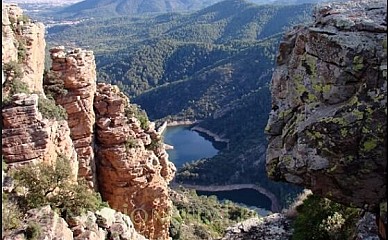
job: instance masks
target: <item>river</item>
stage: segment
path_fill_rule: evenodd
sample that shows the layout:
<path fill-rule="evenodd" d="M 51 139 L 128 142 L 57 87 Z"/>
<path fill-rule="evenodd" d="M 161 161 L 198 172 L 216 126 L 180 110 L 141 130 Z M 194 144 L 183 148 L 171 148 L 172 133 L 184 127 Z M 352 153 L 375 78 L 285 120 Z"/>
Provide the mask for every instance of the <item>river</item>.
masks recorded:
<path fill-rule="evenodd" d="M 209 158 L 217 154 L 219 150 L 226 146 L 226 143 L 217 142 L 213 142 L 211 137 L 208 136 L 203 133 L 192 131 L 189 126 L 182 125 L 180 126 L 167 127 L 164 133 L 164 142 L 175 147 L 171 150 L 167 150 L 170 159 L 178 169 L 186 163 L 203 158 Z M 261 215 L 266 215 L 270 210 L 274 211 L 278 209 L 278 204 L 276 198 L 273 194 L 262 188 L 254 185 L 249 186 L 239 185 L 229 185 L 231 186 L 219 187 L 209 187 L 193 186 L 199 195 L 215 195 L 220 200 L 229 200 L 246 206 L 256 210 Z M 184 186 L 190 188 L 192 186 Z M 214 191 L 209 191 L 211 189 Z"/>

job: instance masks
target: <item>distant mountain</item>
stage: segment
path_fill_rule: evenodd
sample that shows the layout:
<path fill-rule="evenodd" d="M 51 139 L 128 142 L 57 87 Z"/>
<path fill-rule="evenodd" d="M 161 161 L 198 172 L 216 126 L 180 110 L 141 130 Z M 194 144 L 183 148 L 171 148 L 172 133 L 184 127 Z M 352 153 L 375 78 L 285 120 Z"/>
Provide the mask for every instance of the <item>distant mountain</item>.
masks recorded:
<path fill-rule="evenodd" d="M 104 17 L 129 16 L 144 14 L 175 12 L 191 12 L 202 9 L 222 1 L 223 0 L 85 0 L 59 10 L 55 15 L 56 18 L 86 18 L 93 17 L 97 18 Z M 276 5 L 293 5 L 307 3 L 317 3 L 331 0 L 246 0 L 249 2 L 261 5 L 265 4 Z"/>
<path fill-rule="evenodd" d="M 73 18 L 80 17 L 109 17 L 125 15 L 132 15 L 150 13 L 182 12 L 198 10 L 202 8 L 213 4 L 221 0 L 86 0 L 65 8 L 57 13 L 61 17 L 69 17 Z"/>

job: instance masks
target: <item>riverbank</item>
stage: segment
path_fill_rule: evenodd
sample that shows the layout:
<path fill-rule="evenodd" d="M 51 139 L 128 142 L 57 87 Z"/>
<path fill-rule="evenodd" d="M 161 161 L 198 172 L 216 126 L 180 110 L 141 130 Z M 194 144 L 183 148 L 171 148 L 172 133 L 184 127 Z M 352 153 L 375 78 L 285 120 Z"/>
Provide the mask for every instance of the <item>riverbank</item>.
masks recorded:
<path fill-rule="evenodd" d="M 201 185 L 181 184 L 179 184 L 174 182 L 169 185 L 173 188 L 177 188 L 182 187 L 190 189 L 192 189 L 200 191 L 215 192 L 222 191 L 228 191 L 244 189 L 252 189 L 264 195 L 271 200 L 271 211 L 275 213 L 281 211 L 281 207 L 277 198 L 273 193 L 266 189 L 258 185 L 254 184 L 242 184 L 220 185 L 211 185 L 205 186 Z"/>
<path fill-rule="evenodd" d="M 193 120 L 183 120 L 179 121 L 171 121 L 167 122 L 166 126 L 168 127 L 181 126 L 188 126 L 196 124 L 200 122 L 199 120 L 191 121 Z"/>
<path fill-rule="evenodd" d="M 213 138 L 214 141 L 219 142 L 229 143 L 229 139 L 222 138 L 222 137 L 208 130 L 198 126 L 195 126 L 191 128 L 191 130 L 206 134 L 207 135 L 212 138 Z"/>
<path fill-rule="evenodd" d="M 197 126 L 195 125 L 198 124 L 202 121 L 198 120 L 194 121 L 188 120 L 183 120 L 181 121 L 174 121 L 168 122 L 166 121 L 158 130 L 158 132 L 162 133 L 165 131 L 166 127 L 185 126 L 192 126 L 190 129 L 190 130 L 205 134 L 211 138 L 214 140 L 212 141 L 218 142 L 229 143 L 229 139 L 223 138 L 217 134 L 214 133 L 207 129 Z"/>

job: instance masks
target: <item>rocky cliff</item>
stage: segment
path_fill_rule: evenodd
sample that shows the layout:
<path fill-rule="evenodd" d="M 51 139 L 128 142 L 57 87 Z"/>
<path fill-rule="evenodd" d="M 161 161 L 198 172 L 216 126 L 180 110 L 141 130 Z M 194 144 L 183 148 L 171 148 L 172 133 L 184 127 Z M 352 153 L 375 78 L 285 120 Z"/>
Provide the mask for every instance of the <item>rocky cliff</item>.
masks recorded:
<path fill-rule="evenodd" d="M 14 20 L 16 18 L 12 17 L 10 18 L 9 14 L 10 15 L 14 15 L 14 11 L 10 10 L 10 8 L 4 6 L 2 9 L 2 64 L 7 63 L 11 61 L 17 61 L 18 59 L 17 44 L 14 31 L 12 29 L 13 25 L 11 25 L 11 23 L 10 19 Z M 21 9 L 16 13 L 21 16 Z"/>
<path fill-rule="evenodd" d="M 169 160 L 161 140 L 161 135 L 156 132 L 154 125 L 139 117 L 140 111 L 137 107 L 131 106 L 127 97 L 115 86 L 99 83 L 93 104 L 96 110 L 97 154 L 97 166 L 100 192 L 113 208 L 128 214 L 132 219 L 136 229 L 142 234 L 150 239 L 168 239 L 172 204 L 168 194 L 168 184 L 173 178 L 175 171 L 175 167 Z"/>
<path fill-rule="evenodd" d="M 79 162 L 79 177 L 83 177 L 89 181 L 91 187 L 98 189 L 102 196 L 114 209 L 129 214 L 134 222 L 135 228 L 141 233 L 151 239 L 168 239 L 168 233 L 171 205 L 168 194 L 168 184 L 172 179 L 176 168 L 169 160 L 161 140 L 161 136 L 155 129 L 154 124 L 150 123 L 140 109 L 134 105 L 130 104 L 128 98 L 115 86 L 100 84 L 96 87 L 96 69 L 93 52 L 80 49 L 68 51 L 63 47 L 57 47 L 50 50 L 52 65 L 51 69 L 45 76 L 45 90 L 55 97 L 57 103 L 66 109 L 72 139 L 76 149 Z"/>
<path fill-rule="evenodd" d="M 64 47 L 57 47 L 50 50 L 52 62 L 51 70 L 45 76 L 45 90 L 53 96 L 58 104 L 66 109 L 68 116 L 68 122 L 79 161 L 79 176 L 88 180 L 91 186 L 99 191 L 112 208 L 130 215 L 137 230 L 145 236 L 151 239 L 168 239 L 169 235 L 168 231 L 171 212 L 171 203 L 168 193 L 168 184 L 172 179 L 176 168 L 169 160 L 161 140 L 161 136 L 155 129 L 154 124 L 150 123 L 140 109 L 134 105 L 130 104 L 128 98 L 115 86 L 100 84 L 96 87 L 96 70 L 93 52 L 80 49 L 66 51 Z"/>
<path fill-rule="evenodd" d="M 7 105 L 2 107 L 2 156 L 6 163 L 11 167 L 16 167 L 23 164 L 37 163 L 43 161 L 51 164 L 55 162 L 59 154 L 61 154 L 69 159 L 73 174 L 77 176 L 78 169 L 77 164 L 77 155 L 74 149 L 73 143 L 70 137 L 70 131 L 66 120 L 58 121 L 55 119 L 44 118 L 38 108 L 38 104 L 39 98 L 37 94 L 15 94 Z"/>
<path fill-rule="evenodd" d="M 60 83 L 58 89 L 62 92 L 51 92 L 54 96 L 57 103 L 66 109 L 68 116 L 67 120 L 71 131 L 71 137 L 75 146 L 79 162 L 79 177 L 86 179 L 91 187 L 97 189 L 96 173 L 94 155 L 94 133 L 95 115 L 93 107 L 93 101 L 96 90 L 96 68 L 93 52 L 79 49 L 75 49 L 71 51 L 66 52 L 64 47 L 58 47 L 50 50 L 50 54 L 52 62 L 51 73 L 46 75 L 45 80 L 45 88 L 49 90 L 54 90 L 50 86 Z"/>
<path fill-rule="evenodd" d="M 295 28 L 286 34 L 281 42 L 277 62 L 277 67 L 272 79 L 272 107 L 266 131 L 270 135 L 266 161 L 268 174 L 272 179 L 286 181 L 310 188 L 313 192 L 341 203 L 371 210 L 377 209 L 380 203 L 386 201 L 387 195 L 387 22 L 387 6 L 385 1 L 376 0 L 372 1 L 361 0 L 344 3 L 334 3 L 318 7 L 314 13 L 314 24 Z"/>
<path fill-rule="evenodd" d="M 155 129 L 155 125 L 149 122 L 146 114 L 136 106 L 129 103 L 129 99 L 114 86 L 101 84 L 96 88 L 96 67 L 93 52 L 80 49 L 66 50 L 63 46 L 50 49 L 52 64 L 50 71 L 43 73 L 44 51 L 45 45 L 42 24 L 31 22 L 16 5 L 3 5 L 3 50 L 2 59 L 3 73 L 2 138 L 3 158 L 8 167 L 15 168 L 22 165 L 41 162 L 54 163 L 60 154 L 70 160 L 74 179 L 86 179 L 90 187 L 100 191 L 104 199 L 115 209 L 129 215 L 127 217 L 112 210 L 103 210 L 110 213 L 109 219 L 99 220 L 99 213 L 95 213 L 96 224 L 92 226 L 85 222 L 80 225 L 66 219 L 68 225 L 49 209 L 45 208 L 36 211 L 33 215 L 39 215 L 35 222 L 39 223 L 48 216 L 53 224 L 47 227 L 49 238 L 61 235 L 61 230 L 68 237 L 72 235 L 78 239 L 103 239 L 117 235 L 124 239 L 145 239 L 136 233 L 130 220 L 134 222 L 135 229 L 150 239 L 169 239 L 169 228 L 172 204 L 168 192 L 168 184 L 175 174 L 175 167 L 168 159 L 160 134 Z"/>
<path fill-rule="evenodd" d="M 41 23 L 31 21 L 27 16 L 23 15 L 23 11 L 17 5 L 11 4 L 4 4 L 2 10 L 2 64 L 8 63 L 12 61 L 21 63 L 23 74 L 22 81 L 27 84 L 32 92 L 43 92 L 43 81 L 42 83 L 45 58 L 45 51 L 46 43 L 44 37 L 45 29 L 43 24 Z"/>

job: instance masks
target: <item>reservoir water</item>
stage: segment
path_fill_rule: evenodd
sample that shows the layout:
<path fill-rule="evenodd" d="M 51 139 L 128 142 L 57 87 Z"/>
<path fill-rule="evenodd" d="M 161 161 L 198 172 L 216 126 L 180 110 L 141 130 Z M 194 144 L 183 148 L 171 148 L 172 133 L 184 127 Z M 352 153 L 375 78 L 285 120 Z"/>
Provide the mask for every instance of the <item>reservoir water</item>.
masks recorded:
<path fill-rule="evenodd" d="M 204 158 L 208 158 L 216 155 L 223 145 L 211 141 L 211 138 L 208 137 L 195 131 L 190 130 L 190 126 L 176 126 L 167 128 L 164 133 L 164 142 L 175 147 L 171 150 L 167 150 L 170 159 L 179 170 L 185 163 Z M 229 200 L 244 205 L 257 211 L 261 215 L 266 215 L 271 208 L 271 202 L 269 198 L 253 189 L 242 189 L 238 190 L 224 191 L 213 192 L 197 191 L 198 195 L 207 195 L 205 196 L 215 195 L 220 200 Z"/>
<path fill-rule="evenodd" d="M 197 132 L 190 130 L 189 126 L 175 126 L 173 127 L 167 127 L 164 134 L 164 142 L 170 145 L 174 146 L 174 149 L 168 150 L 169 158 L 175 165 L 178 168 L 182 167 L 186 162 L 191 162 L 203 158 L 207 158 L 212 157 L 218 153 L 218 149 L 213 146 L 212 142 L 206 139 Z"/>

